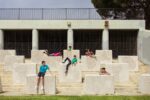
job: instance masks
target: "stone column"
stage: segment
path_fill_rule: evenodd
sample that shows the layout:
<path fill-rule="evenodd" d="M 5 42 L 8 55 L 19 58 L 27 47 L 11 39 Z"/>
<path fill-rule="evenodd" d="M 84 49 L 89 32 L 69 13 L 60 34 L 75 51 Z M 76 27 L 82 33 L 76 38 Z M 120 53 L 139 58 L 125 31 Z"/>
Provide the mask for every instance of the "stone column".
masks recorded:
<path fill-rule="evenodd" d="M 74 41 L 73 36 L 73 31 L 70 27 L 68 30 L 67 37 L 67 48 L 70 46 L 72 46 L 72 50 L 73 48 L 74 44 L 73 46 Z"/>
<path fill-rule="evenodd" d="M 0 29 L 0 49 L 4 49 L 4 35 L 3 30 Z"/>
<path fill-rule="evenodd" d="M 102 35 L 102 49 L 105 50 L 109 50 L 109 32 L 108 28 L 104 28 Z"/>
<path fill-rule="evenodd" d="M 38 42 L 39 39 L 38 34 L 38 30 L 37 29 L 33 29 L 32 32 L 32 50 L 38 50 L 39 48 L 39 40 Z"/>

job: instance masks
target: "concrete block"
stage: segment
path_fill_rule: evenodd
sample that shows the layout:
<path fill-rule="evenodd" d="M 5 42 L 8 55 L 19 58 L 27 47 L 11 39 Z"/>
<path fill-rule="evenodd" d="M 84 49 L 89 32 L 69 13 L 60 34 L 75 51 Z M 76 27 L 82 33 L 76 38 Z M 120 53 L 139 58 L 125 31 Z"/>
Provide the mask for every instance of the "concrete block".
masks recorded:
<path fill-rule="evenodd" d="M 136 56 L 119 56 L 118 59 L 119 59 L 119 63 L 128 63 L 129 65 L 129 70 L 132 71 L 138 71 L 139 70 L 138 65 L 138 57 Z"/>
<path fill-rule="evenodd" d="M 51 71 L 57 71 L 58 69 L 59 63 L 62 62 L 62 56 L 48 56 L 44 54 L 43 55 L 44 50 L 32 50 L 32 54 L 30 55 L 32 55 L 31 60 L 33 63 L 37 63 L 38 65 L 39 66 L 40 66 L 42 61 L 46 61 L 46 63 L 51 69 Z"/>
<path fill-rule="evenodd" d="M 78 50 L 71 50 L 73 51 L 64 50 L 63 53 L 63 58 L 65 59 L 67 57 L 71 59 L 71 57 L 72 59 L 75 54 L 79 60 L 80 56 L 80 51 Z"/>
<path fill-rule="evenodd" d="M 46 74 L 45 79 L 45 85 L 44 83 L 45 94 L 49 94 L 54 95 L 56 94 L 56 77 L 54 76 L 47 76 Z M 35 74 L 31 75 L 27 75 L 27 81 L 26 85 L 27 93 L 30 94 L 36 94 L 37 93 L 36 89 L 37 81 L 37 75 L 33 75 Z M 40 83 L 39 89 L 39 93 L 43 93 L 44 92 L 40 89 L 41 85 Z"/>
<path fill-rule="evenodd" d="M 26 76 L 29 74 L 36 74 L 36 64 L 34 63 L 15 63 L 13 66 L 13 80 L 14 84 L 21 84 L 25 85 L 26 81 Z"/>
<path fill-rule="evenodd" d="M 14 50 L 0 50 L 0 63 L 4 63 L 4 59 L 6 55 L 16 55 L 16 51 Z"/>
<path fill-rule="evenodd" d="M 23 56 L 7 55 L 6 55 L 4 59 L 4 70 L 8 71 L 12 71 L 13 69 L 13 64 L 16 63 L 25 63 L 25 57 Z"/>
<path fill-rule="evenodd" d="M 114 81 L 117 82 L 128 82 L 129 80 L 129 67 L 127 63 L 106 63 L 108 64 L 104 63 L 106 64 L 102 64 L 100 65 L 101 69 L 103 67 L 105 67 L 108 72 L 114 76 Z"/>
<path fill-rule="evenodd" d="M 32 50 L 31 53 L 31 61 L 35 63 L 41 63 L 41 61 L 46 61 L 46 59 L 48 56 L 42 52 L 46 51 L 44 50 Z"/>
<path fill-rule="evenodd" d="M 0 80 L 0 92 L 2 92 L 2 86 L 1 77 Z"/>
<path fill-rule="evenodd" d="M 81 70 L 84 71 L 99 71 L 100 67 L 100 62 L 97 61 L 97 59 L 89 57 L 90 56 L 82 56 L 81 59 L 81 65 L 82 63 Z"/>
<path fill-rule="evenodd" d="M 105 94 L 114 94 L 114 85 L 113 76 L 111 75 L 86 75 L 85 77 L 85 81 L 83 85 L 83 94 L 89 95 L 87 94 L 91 95 L 95 95 L 98 94 L 98 95 L 102 94 L 100 95 Z"/>
<path fill-rule="evenodd" d="M 143 94 L 150 94 L 150 74 L 144 74 L 140 76 L 139 84 L 139 88 L 138 86 L 140 92 Z"/>
<path fill-rule="evenodd" d="M 96 50 L 96 54 L 97 60 L 101 63 L 112 63 L 112 50 Z"/>
<path fill-rule="evenodd" d="M 82 76 L 80 68 L 80 64 L 76 64 L 75 66 L 73 65 L 70 66 L 68 72 L 67 76 L 66 74 L 65 76 L 66 66 L 67 65 L 60 63 L 60 67 L 57 69 L 59 69 L 58 72 L 58 76 L 59 82 L 64 83 L 80 83 L 82 79 Z"/>

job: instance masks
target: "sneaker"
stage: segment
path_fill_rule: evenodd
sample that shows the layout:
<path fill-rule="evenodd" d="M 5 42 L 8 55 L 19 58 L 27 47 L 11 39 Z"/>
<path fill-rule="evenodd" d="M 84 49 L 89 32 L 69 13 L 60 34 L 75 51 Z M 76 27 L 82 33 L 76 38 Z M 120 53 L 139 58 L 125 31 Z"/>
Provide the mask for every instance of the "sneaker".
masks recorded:
<path fill-rule="evenodd" d="M 45 87 L 41 86 L 41 90 L 44 90 L 44 88 Z"/>

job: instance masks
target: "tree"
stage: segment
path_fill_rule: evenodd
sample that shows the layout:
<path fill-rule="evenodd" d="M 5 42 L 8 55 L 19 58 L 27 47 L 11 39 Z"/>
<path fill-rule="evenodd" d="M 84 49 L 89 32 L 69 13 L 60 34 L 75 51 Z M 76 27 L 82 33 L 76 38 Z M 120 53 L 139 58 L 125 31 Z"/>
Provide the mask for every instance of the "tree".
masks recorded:
<path fill-rule="evenodd" d="M 95 8 L 97 8 L 97 12 L 103 17 L 101 18 L 110 18 L 110 17 L 114 19 L 120 19 L 118 18 L 122 19 L 124 18 L 125 19 L 137 19 L 142 18 L 140 19 L 144 18 L 146 21 L 146 28 L 149 29 L 150 29 L 150 0 L 92 0 L 93 5 L 94 3 Z"/>

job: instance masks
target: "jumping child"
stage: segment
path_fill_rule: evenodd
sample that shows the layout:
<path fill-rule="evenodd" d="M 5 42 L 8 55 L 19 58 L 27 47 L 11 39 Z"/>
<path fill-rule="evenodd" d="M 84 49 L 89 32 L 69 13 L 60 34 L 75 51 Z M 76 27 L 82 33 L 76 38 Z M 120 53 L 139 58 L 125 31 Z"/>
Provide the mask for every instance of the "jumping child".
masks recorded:
<path fill-rule="evenodd" d="M 61 63 L 65 63 L 68 59 L 68 64 L 66 65 L 66 69 L 65 74 L 67 75 L 68 74 L 68 70 L 71 64 L 76 64 L 78 60 L 77 59 L 75 54 L 74 57 L 71 61 L 71 59 L 67 57 L 64 61 L 64 62 Z"/>

